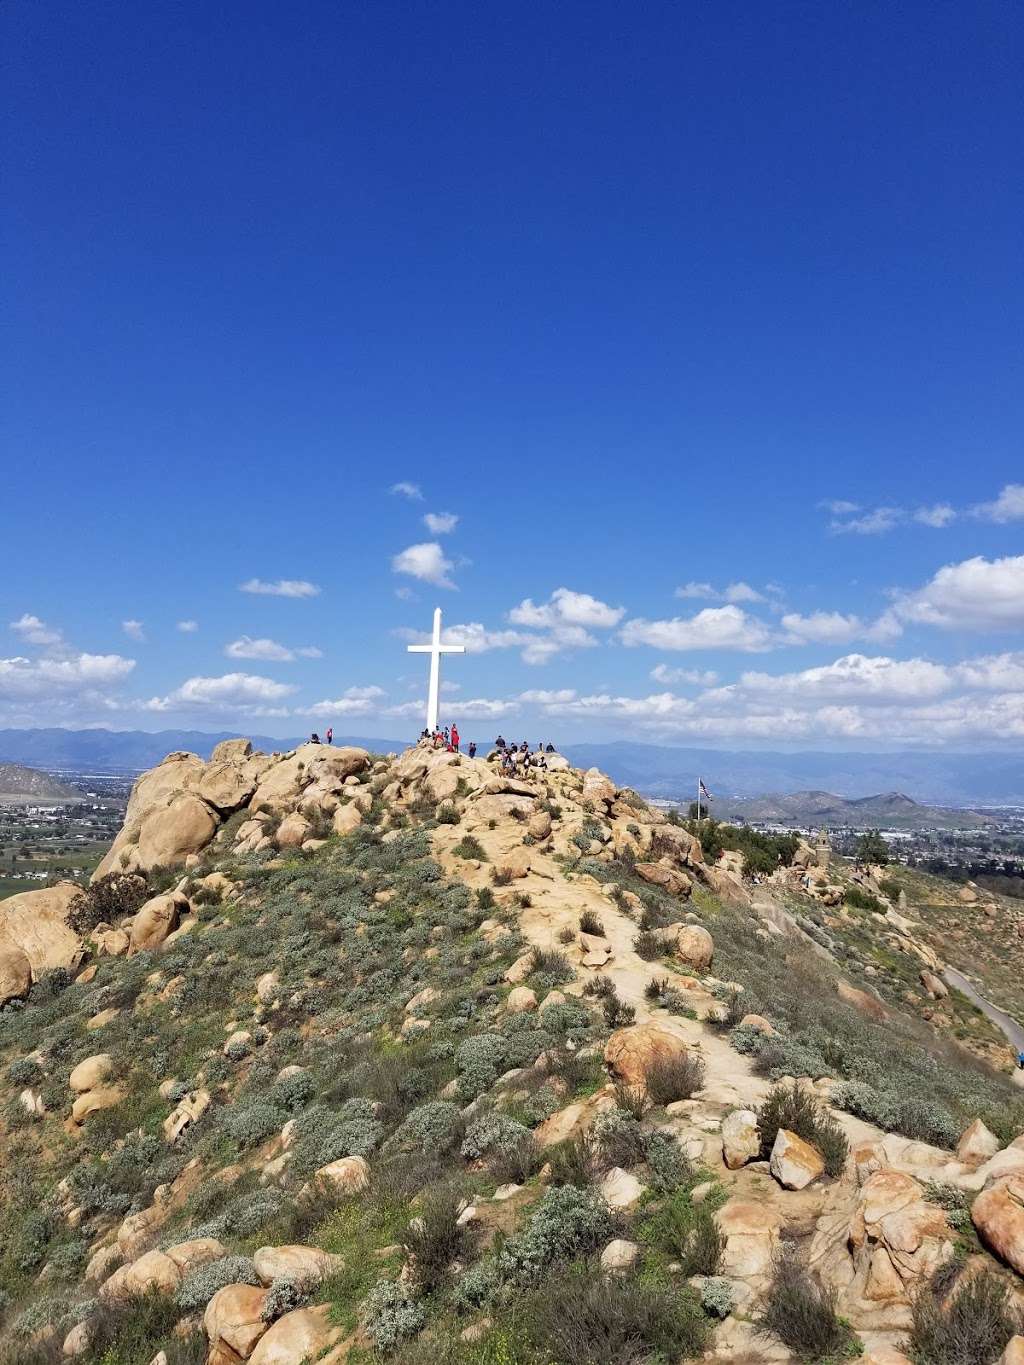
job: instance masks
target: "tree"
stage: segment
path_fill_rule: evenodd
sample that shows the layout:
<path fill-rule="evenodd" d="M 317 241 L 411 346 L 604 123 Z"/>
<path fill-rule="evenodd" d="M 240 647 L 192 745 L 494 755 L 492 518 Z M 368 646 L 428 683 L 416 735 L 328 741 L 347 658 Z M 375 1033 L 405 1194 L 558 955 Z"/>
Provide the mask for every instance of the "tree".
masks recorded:
<path fill-rule="evenodd" d="M 858 841 L 856 848 L 856 858 L 859 863 L 868 863 L 886 866 L 889 860 L 889 847 L 877 828 L 863 834 Z"/>

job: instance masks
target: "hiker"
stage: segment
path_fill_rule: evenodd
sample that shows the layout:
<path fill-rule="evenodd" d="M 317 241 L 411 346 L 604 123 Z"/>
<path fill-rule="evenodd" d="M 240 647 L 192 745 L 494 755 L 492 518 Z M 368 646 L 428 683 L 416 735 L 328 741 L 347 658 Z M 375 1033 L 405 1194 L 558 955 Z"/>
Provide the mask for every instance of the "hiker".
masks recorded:
<path fill-rule="evenodd" d="M 328 745 L 333 745 L 333 727 L 328 727 L 326 734 L 326 741 Z"/>
<path fill-rule="evenodd" d="M 556 752 L 555 748 L 549 741 L 546 747 L 546 752 L 551 753 Z"/>
<path fill-rule="evenodd" d="M 475 741 L 470 741 L 468 748 L 468 755 L 471 759 L 476 757 L 477 746 Z"/>
<path fill-rule="evenodd" d="M 1017 1062 L 1018 1069 L 1024 1070 L 1024 1049 L 1018 1053 Z"/>
<path fill-rule="evenodd" d="M 460 736 L 456 724 L 453 722 L 451 729 L 451 750 L 455 753 L 459 753 L 460 743 Z"/>
<path fill-rule="evenodd" d="M 317 732 L 312 732 L 311 736 L 310 743 L 315 744 L 320 744 L 321 742 L 319 736 Z"/>
<path fill-rule="evenodd" d="M 435 750 L 442 748 L 444 745 L 444 738 L 439 730 L 435 730 L 433 740 L 433 746 Z"/>
<path fill-rule="evenodd" d="M 495 741 L 495 748 L 502 751 L 506 749 L 506 741 L 500 733 Z"/>

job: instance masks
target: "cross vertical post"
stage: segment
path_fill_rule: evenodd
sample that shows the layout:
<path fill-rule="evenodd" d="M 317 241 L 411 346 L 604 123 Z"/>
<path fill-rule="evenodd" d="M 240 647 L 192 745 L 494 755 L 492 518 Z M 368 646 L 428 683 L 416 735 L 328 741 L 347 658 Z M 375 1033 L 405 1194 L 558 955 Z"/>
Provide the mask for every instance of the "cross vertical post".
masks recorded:
<path fill-rule="evenodd" d="M 430 665 L 426 723 L 426 729 L 432 733 L 438 729 L 440 678 L 439 674 L 440 654 L 445 653 L 465 653 L 465 645 L 441 645 L 441 608 L 435 608 L 431 643 L 427 645 L 408 645 L 408 652 L 430 653 Z"/>

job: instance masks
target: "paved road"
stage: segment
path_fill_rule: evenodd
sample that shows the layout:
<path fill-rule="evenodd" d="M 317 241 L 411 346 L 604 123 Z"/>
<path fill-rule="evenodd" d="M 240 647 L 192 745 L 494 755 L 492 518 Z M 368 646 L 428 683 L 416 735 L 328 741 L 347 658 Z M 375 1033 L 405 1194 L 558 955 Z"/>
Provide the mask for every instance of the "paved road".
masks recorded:
<path fill-rule="evenodd" d="M 943 975 L 947 983 L 967 996 L 1006 1036 L 1017 1051 L 1024 1051 L 1024 1026 L 1010 1015 L 993 1004 L 980 994 L 968 978 L 954 968 L 946 966 Z"/>

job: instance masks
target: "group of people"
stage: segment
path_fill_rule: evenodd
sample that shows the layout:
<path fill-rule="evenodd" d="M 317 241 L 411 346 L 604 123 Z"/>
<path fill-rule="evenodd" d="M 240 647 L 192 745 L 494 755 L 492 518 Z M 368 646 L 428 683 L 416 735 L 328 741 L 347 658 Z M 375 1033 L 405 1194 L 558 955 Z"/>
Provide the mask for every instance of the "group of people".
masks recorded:
<path fill-rule="evenodd" d="M 545 754 L 555 752 L 554 746 L 550 742 L 546 745 L 538 744 L 536 751 L 531 752 L 529 744 L 525 739 L 519 745 L 509 744 L 500 733 L 495 741 L 494 748 L 498 752 L 502 771 L 510 776 L 521 769 L 525 771 L 532 767 L 545 769 L 547 765 Z"/>
<path fill-rule="evenodd" d="M 433 748 L 456 753 L 460 753 L 461 738 L 456 724 L 454 722 L 450 727 L 446 726 L 442 729 L 435 729 L 432 733 L 427 727 L 420 733 L 420 741 L 426 740 L 430 742 Z M 476 756 L 477 748 L 475 741 L 470 741 L 467 750 L 468 757 L 472 758 Z"/>
<path fill-rule="evenodd" d="M 324 741 L 329 745 L 333 745 L 333 727 L 328 727 L 325 733 L 325 737 Z M 318 744 L 322 742 L 317 732 L 312 732 L 309 743 Z"/>

